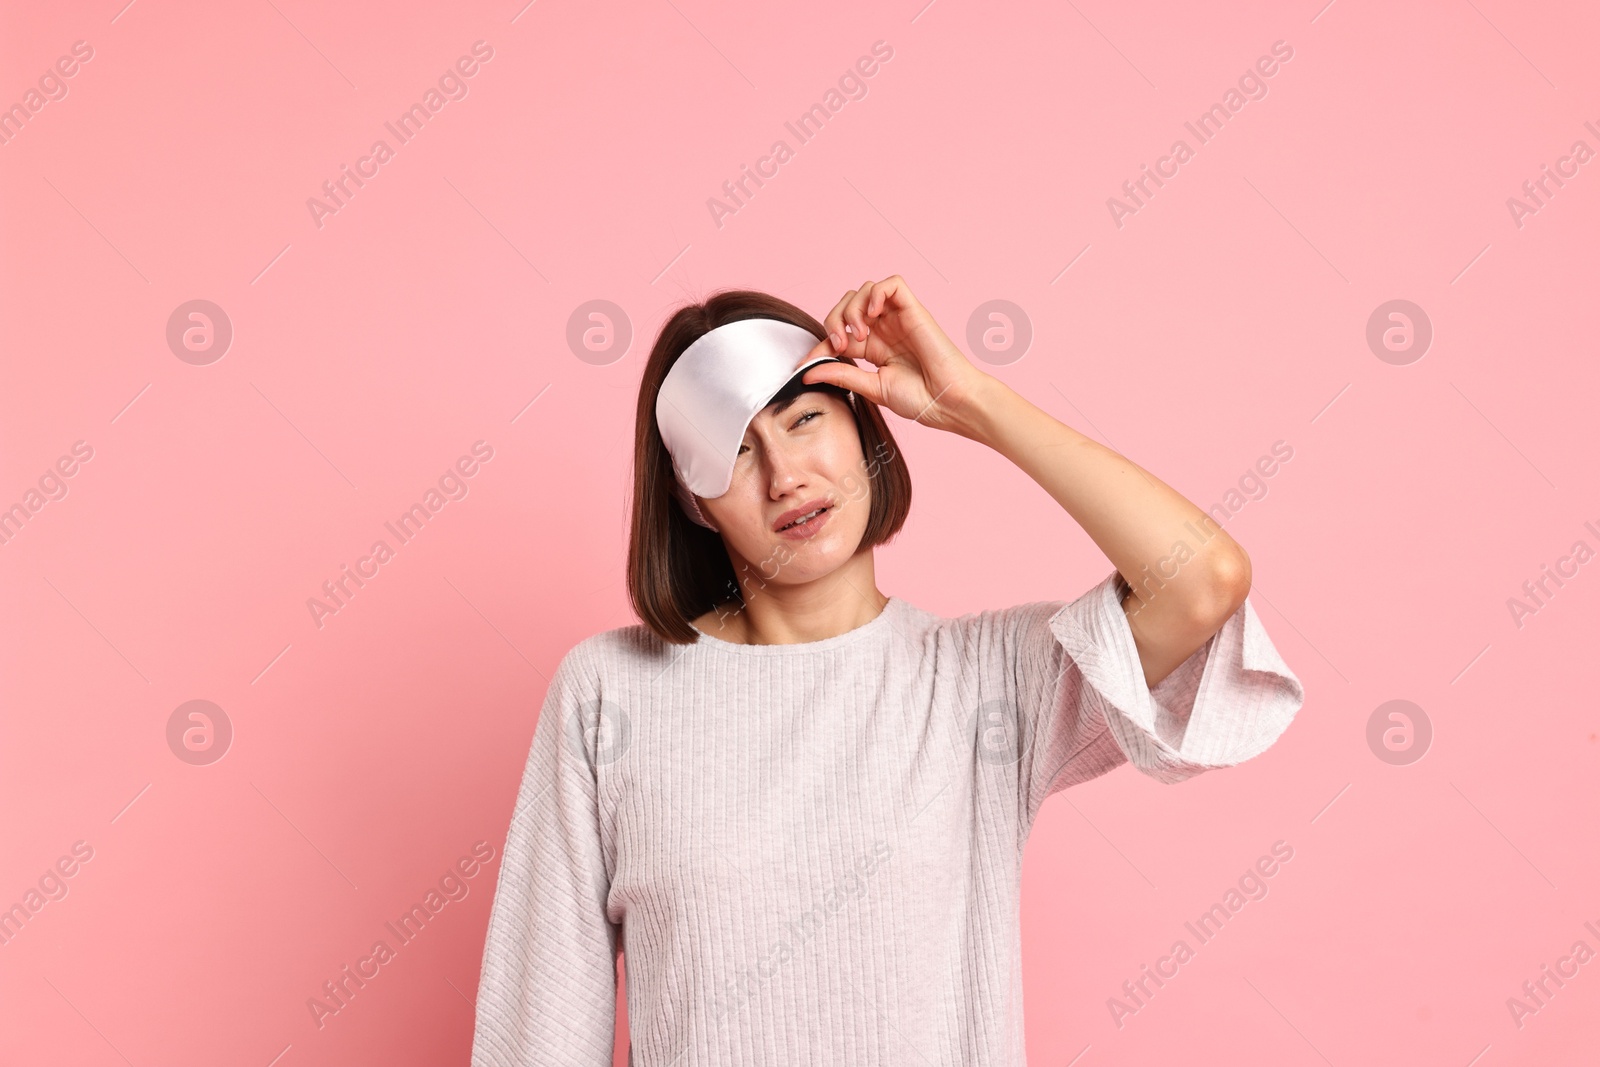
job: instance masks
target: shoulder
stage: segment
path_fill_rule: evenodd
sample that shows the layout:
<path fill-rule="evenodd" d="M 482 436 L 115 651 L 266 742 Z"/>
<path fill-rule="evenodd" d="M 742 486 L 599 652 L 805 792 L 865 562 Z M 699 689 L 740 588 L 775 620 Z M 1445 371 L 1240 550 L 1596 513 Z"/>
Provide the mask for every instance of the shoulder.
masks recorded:
<path fill-rule="evenodd" d="M 901 616 L 903 623 L 897 630 L 896 638 L 906 650 L 906 655 L 934 673 L 984 677 L 1013 673 L 1022 663 L 1032 663 L 1050 655 L 1055 641 L 1050 622 L 1066 605 L 1061 601 L 1037 601 L 1001 607 L 980 609 L 947 616 L 907 605 Z"/>
<path fill-rule="evenodd" d="M 908 604 L 903 614 L 907 622 L 906 633 L 913 638 L 966 645 L 1004 639 L 1019 632 L 1046 625 L 1049 619 L 1067 606 L 1063 600 L 1030 602 L 1003 607 L 980 609 L 946 617 Z"/>
<path fill-rule="evenodd" d="M 672 659 L 676 646 L 664 641 L 644 624 L 636 623 L 599 632 L 578 641 L 563 655 L 551 680 L 553 685 L 558 679 L 565 685 L 588 691 L 598 691 L 608 684 L 647 670 L 657 671 Z"/>
<path fill-rule="evenodd" d="M 1008 659 L 1054 653 L 1063 636 L 1071 637 L 1081 630 L 1099 634 L 1108 624 L 1105 620 L 1121 615 L 1120 600 L 1126 588 L 1115 570 L 1071 601 L 1061 599 L 1037 600 L 1008 606 L 970 611 L 947 617 L 906 604 L 902 638 L 916 644 L 952 650 L 964 658 L 1004 657 Z"/>

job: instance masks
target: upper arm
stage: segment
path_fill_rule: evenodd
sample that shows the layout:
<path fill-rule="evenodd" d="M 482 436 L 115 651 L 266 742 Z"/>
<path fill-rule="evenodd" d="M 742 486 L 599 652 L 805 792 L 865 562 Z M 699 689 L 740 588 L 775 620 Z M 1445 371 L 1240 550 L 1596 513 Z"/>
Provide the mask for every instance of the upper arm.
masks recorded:
<path fill-rule="evenodd" d="M 475 1067 L 498 1067 L 535 1062 L 610 1064 L 615 1018 L 618 929 L 604 914 L 610 880 L 599 828 L 595 767 L 597 735 L 593 727 L 596 688 L 582 667 L 582 658 L 569 652 L 553 676 L 537 721 L 506 841 L 487 933 L 477 1003 L 472 1062 Z"/>

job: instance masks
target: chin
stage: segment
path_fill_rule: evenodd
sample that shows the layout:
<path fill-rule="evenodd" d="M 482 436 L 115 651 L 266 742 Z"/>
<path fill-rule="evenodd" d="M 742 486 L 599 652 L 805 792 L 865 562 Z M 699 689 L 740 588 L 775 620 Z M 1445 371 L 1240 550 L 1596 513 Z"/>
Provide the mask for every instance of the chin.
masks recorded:
<path fill-rule="evenodd" d="M 845 564 L 854 557 L 864 531 L 830 531 L 813 541 L 799 543 L 781 542 L 775 550 L 776 558 L 784 558 L 782 550 L 787 549 L 798 560 L 804 560 L 808 565 L 807 569 L 817 572 L 811 577 L 819 577 Z"/>

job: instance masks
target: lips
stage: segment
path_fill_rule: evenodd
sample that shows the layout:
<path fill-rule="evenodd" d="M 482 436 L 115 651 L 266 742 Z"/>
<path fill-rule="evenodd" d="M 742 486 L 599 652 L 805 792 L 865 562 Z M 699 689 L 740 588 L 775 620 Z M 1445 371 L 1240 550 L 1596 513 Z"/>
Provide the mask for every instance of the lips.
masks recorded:
<path fill-rule="evenodd" d="M 784 527 L 798 519 L 802 518 L 815 511 L 824 510 L 831 508 L 831 502 L 823 497 L 808 502 L 779 516 L 772 528 L 774 532 L 784 532 Z M 814 517 L 811 521 L 816 521 Z"/>

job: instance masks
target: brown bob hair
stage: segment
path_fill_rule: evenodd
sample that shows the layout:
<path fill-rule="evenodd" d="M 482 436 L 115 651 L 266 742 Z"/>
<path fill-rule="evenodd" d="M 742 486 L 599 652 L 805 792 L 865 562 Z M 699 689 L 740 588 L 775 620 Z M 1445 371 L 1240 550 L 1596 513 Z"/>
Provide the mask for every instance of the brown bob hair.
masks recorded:
<path fill-rule="evenodd" d="M 803 310 L 775 296 L 752 290 L 727 290 L 713 294 L 702 303 L 680 307 L 662 326 L 645 365 L 637 401 L 631 531 L 627 565 L 628 592 L 635 611 L 648 628 L 670 644 L 694 643 L 699 638 L 691 620 L 727 602 L 743 607 L 746 583 L 758 588 L 764 583 L 761 573 L 737 576 L 720 534 L 691 521 L 673 495 L 673 466 L 655 419 L 656 397 L 670 368 L 690 344 L 712 329 L 738 320 L 760 317 L 778 319 L 805 328 L 820 340 L 827 336 L 821 323 Z M 858 551 L 888 542 L 901 528 L 909 512 L 912 488 L 908 469 L 877 404 L 832 384 L 802 385 L 797 374 L 773 400 L 804 390 L 831 391 L 851 406 L 860 441 L 870 492 L 869 517 Z"/>

